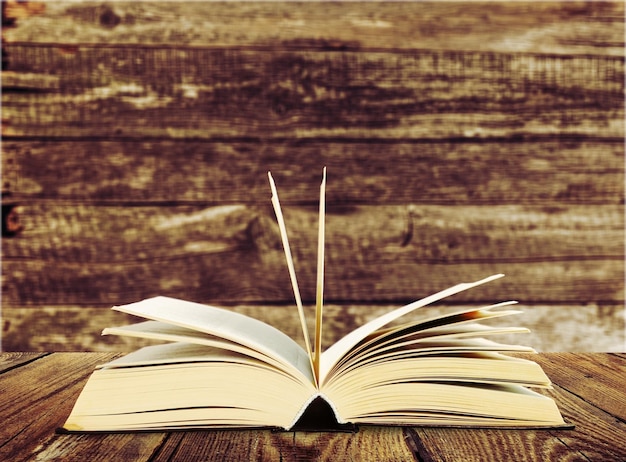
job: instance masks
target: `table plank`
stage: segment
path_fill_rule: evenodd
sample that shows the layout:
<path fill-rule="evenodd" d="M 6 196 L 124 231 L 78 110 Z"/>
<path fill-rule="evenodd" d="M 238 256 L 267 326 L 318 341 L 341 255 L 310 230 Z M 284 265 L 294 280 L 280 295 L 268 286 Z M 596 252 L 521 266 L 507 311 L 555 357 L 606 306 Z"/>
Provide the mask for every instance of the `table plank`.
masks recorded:
<path fill-rule="evenodd" d="M 299 432 L 273 432 L 269 430 L 221 431 L 199 432 L 187 432 L 183 434 L 175 434 L 167 440 L 154 462 L 173 460 L 204 460 L 208 459 L 226 461 L 257 460 L 262 461 L 297 461 L 304 460 L 327 461 L 347 460 L 404 461 L 413 460 L 414 456 L 404 441 L 402 427 L 363 427 L 357 433 Z"/>
<path fill-rule="evenodd" d="M 517 431 L 493 429 L 478 429 L 422 428 L 415 427 L 406 430 L 407 436 L 411 438 L 422 461 L 427 462 L 441 462 L 455 460 L 467 462 L 482 462 L 486 460 L 497 462 L 506 462 L 514 460 L 518 460 L 543 462 L 547 460 L 563 460 L 572 451 L 556 436 L 545 430 L 525 430 Z M 580 458 L 571 460 L 584 460 Z M 561 430 L 566 432 L 571 430 Z"/>
<path fill-rule="evenodd" d="M 473 277 L 477 278 L 504 271 L 508 278 L 455 296 L 454 301 L 490 302 L 504 297 L 533 302 L 621 302 L 623 298 L 623 216 L 621 205 L 538 207 L 507 205 L 502 207 L 410 205 L 330 207 L 326 219 L 326 299 L 338 301 L 376 302 L 411 301 Z M 291 303 L 293 299 L 276 226 L 270 210 L 237 205 L 201 208 L 169 207 L 164 211 L 158 207 L 34 206 L 25 213 L 26 230 L 17 238 L 3 242 L 4 303 L 14 306 L 73 305 L 116 305 L 160 294 L 213 303 L 272 302 Z M 315 300 L 316 231 L 317 208 L 285 206 L 284 210 L 303 300 Z"/>
<path fill-rule="evenodd" d="M 194 45 L 210 44 L 225 46 L 276 44 L 332 49 L 370 47 L 393 49 L 422 48 L 444 50 L 457 49 L 508 52 L 538 52 L 542 53 L 623 55 L 624 23 L 624 4 L 618 1 L 600 2 L 528 2 L 479 2 L 475 1 L 437 2 L 329 2 L 320 8 L 317 2 L 301 2 L 296 6 L 291 2 L 168 2 L 152 1 L 111 3 L 54 1 L 47 3 L 45 10 L 35 3 L 31 17 L 15 9 L 27 9 L 21 2 L 15 2 L 7 8 L 9 16 L 18 17 L 17 27 L 6 32 L 6 39 L 13 41 L 84 43 L 184 43 Z"/>
<path fill-rule="evenodd" d="M 273 142 L 268 140 L 215 142 L 192 140 L 94 140 L 88 139 L 45 141 L 3 141 L 3 182 L 9 181 L 13 200 L 26 202 L 29 206 L 55 201 L 65 203 L 122 205 L 126 204 L 163 205 L 172 203 L 202 206 L 238 204 L 266 205 L 268 196 L 267 171 L 272 171 L 276 177 L 282 205 L 311 203 L 316 194 L 322 166 L 327 166 L 329 179 L 326 198 L 332 212 L 332 204 L 356 204 L 383 205 L 409 203 L 468 206 L 497 204 L 524 205 L 555 203 L 566 206 L 581 204 L 619 204 L 624 192 L 623 171 L 624 139 L 604 140 L 600 129 L 596 137 L 581 139 L 559 137 L 531 140 L 467 140 L 463 142 L 423 140 L 408 142 L 404 140 L 327 141 L 323 140 Z"/>
<path fill-rule="evenodd" d="M 17 368 L 25 364 L 36 360 L 46 355 L 45 353 L 29 352 L 13 351 L 11 352 L 6 352 L 0 355 L 0 374 L 12 369 Z"/>
<path fill-rule="evenodd" d="M 626 423 L 614 415 L 616 410 L 610 407 L 600 408 L 590 404 L 593 393 L 581 396 L 571 393 L 556 384 L 555 389 L 551 394 L 555 399 L 565 420 L 575 426 L 574 430 L 566 431 L 549 430 L 551 434 L 558 438 L 571 450 L 577 451 L 585 458 L 582 460 L 615 461 L 621 461 L 626 460 Z M 615 397 L 624 401 L 626 397 L 622 391 Z M 602 386 L 598 383 L 595 390 L 602 391 Z"/>
<path fill-rule="evenodd" d="M 13 448 L 11 452 L 5 452 L 4 448 L 0 449 L 0 455 L 7 455 L 7 460 L 25 462 L 35 460 L 47 461 L 54 460 L 72 462 L 96 461 L 101 462 L 119 461 L 130 462 L 149 462 L 154 454 L 161 446 L 164 440 L 169 436 L 165 433 L 125 434 L 86 435 L 55 435 L 49 427 L 46 432 L 36 436 L 29 433 L 29 440 L 19 447 Z"/>
<path fill-rule="evenodd" d="M 79 46 L 66 52 L 57 45 L 7 44 L 12 72 L 40 75 L 48 87 L 50 73 L 60 77 L 55 91 L 15 88 L 2 92 L 3 116 L 10 122 L 3 126 L 3 136 L 29 139 L 33 137 L 63 137 L 201 139 L 205 140 L 304 139 L 364 140 L 373 138 L 390 140 L 520 138 L 550 136 L 623 138 L 624 60 L 611 57 L 565 57 L 553 55 L 482 54 L 462 51 L 344 52 L 227 49 L 214 49 L 102 46 Z"/>
<path fill-rule="evenodd" d="M 568 446 L 581 452 L 589 460 L 626 460 L 626 427 L 624 413 L 626 409 L 626 390 L 623 385 L 626 375 L 626 359 L 623 355 L 613 354 L 557 353 L 544 353 L 530 357 L 540 364 L 555 384 L 555 390 L 551 393 L 556 400 L 566 420 L 575 425 L 575 431 L 562 434 L 562 439 Z"/>
<path fill-rule="evenodd" d="M 561 387 L 578 396 L 582 396 L 589 403 L 601 409 L 609 410 L 614 417 L 626 422 L 626 399 L 624 399 L 624 391 L 626 375 L 626 362 L 622 357 L 615 355 L 604 355 L 577 353 L 546 353 L 536 357 L 535 361 L 539 363 L 551 379 Z"/>
<path fill-rule="evenodd" d="M 555 389 L 545 392 L 555 398 L 567 421 L 576 425 L 575 429 L 530 430 L 373 427 L 361 427 L 357 433 L 272 432 L 268 430 L 199 431 L 164 433 L 67 435 L 54 433 L 55 428 L 63 422 L 95 364 L 113 358 L 115 354 L 75 353 L 57 353 L 45 355 L 0 354 L 0 364 L 13 364 L 18 367 L 5 370 L 0 381 L 0 412 L 8 417 L 2 429 L 0 444 L 0 457 L 9 460 L 101 460 L 150 461 L 216 459 L 221 460 L 358 460 L 483 461 L 488 456 L 493 461 L 528 460 L 622 461 L 626 455 L 626 425 L 620 416 L 625 393 L 621 384 L 626 357 L 622 354 L 561 354 L 517 355 L 534 359 L 544 364 L 555 383 Z M 585 384 L 576 388 L 581 374 L 586 376 Z"/>

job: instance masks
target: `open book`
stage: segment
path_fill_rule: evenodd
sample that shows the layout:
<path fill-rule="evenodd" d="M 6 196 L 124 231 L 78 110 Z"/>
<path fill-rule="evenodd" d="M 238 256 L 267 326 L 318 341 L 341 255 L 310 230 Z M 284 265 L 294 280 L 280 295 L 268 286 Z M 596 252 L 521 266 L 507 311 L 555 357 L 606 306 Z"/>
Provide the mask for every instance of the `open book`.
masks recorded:
<path fill-rule="evenodd" d="M 325 169 L 320 190 L 317 285 L 314 338 L 310 339 L 276 187 L 269 173 L 272 196 L 304 337 L 304 348 L 279 330 L 254 318 L 216 307 L 165 297 L 155 297 L 113 309 L 147 319 L 142 323 L 105 329 L 103 333 L 147 338 L 167 342 L 144 348 L 98 367 L 90 377 L 62 430 L 71 432 L 160 430 L 164 429 L 270 427 L 286 429 L 315 427 L 326 428 L 329 424 L 315 419 L 327 419 L 333 424 L 434 425 L 496 427 L 545 427 L 565 425 L 555 401 L 527 387 L 550 388 L 550 381 L 537 363 L 503 354 L 507 352 L 530 352 L 531 348 L 502 344 L 488 339 L 490 335 L 527 330 L 489 326 L 478 322 L 519 312 L 505 308 L 516 302 L 502 303 L 404 323 L 393 321 L 433 302 L 499 278 L 500 274 L 471 283 L 461 283 L 385 314 L 356 329 L 322 352 L 325 197 L 326 173 Z"/>

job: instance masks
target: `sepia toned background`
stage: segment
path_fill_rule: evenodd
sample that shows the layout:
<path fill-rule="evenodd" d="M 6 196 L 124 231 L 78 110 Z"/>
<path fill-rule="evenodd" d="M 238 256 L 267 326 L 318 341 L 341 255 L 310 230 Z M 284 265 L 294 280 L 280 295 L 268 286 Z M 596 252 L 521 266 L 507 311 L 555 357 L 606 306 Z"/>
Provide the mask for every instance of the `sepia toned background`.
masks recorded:
<path fill-rule="evenodd" d="M 525 314 L 498 322 L 526 325 L 533 333 L 500 339 L 528 344 L 541 351 L 626 351 L 624 313 L 624 2 L 117 2 L 3 2 L 2 87 L 2 350 L 7 351 L 122 351 L 136 348 L 141 341 L 99 336 L 102 328 L 132 320 L 108 308 L 160 294 L 222 306 L 263 319 L 299 339 L 297 316 L 270 198 L 267 171 L 272 171 L 281 198 L 302 294 L 308 308 L 314 303 L 318 190 L 324 165 L 328 169 L 326 255 L 326 345 L 376 315 L 455 284 L 502 272 L 507 277 L 422 310 L 417 316 L 510 299 L 517 300 Z"/>

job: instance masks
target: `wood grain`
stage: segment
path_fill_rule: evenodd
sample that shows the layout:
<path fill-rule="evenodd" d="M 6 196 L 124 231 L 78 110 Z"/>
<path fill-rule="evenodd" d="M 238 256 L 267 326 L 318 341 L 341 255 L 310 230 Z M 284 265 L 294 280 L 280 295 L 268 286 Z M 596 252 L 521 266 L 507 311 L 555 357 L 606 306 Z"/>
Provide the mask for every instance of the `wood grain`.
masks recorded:
<path fill-rule="evenodd" d="M 292 2 L 272 2 L 271 6 L 258 2 L 243 2 L 233 5 L 228 2 L 116 2 L 112 3 L 55 1 L 46 5 L 46 10 L 32 17 L 20 19 L 21 27 L 8 32 L 9 41 L 87 43 L 172 44 L 230 46 L 283 44 L 287 46 L 340 49 L 356 48 L 416 49 L 549 53 L 572 55 L 587 55 L 592 54 L 622 56 L 624 39 L 623 2 L 434 2 L 362 2 L 356 7 L 348 3 L 334 2 L 321 7 L 315 2 L 305 2 L 294 6 Z"/>
<path fill-rule="evenodd" d="M 453 298 L 462 301 L 488 301 L 490 297 L 509 297 L 532 301 L 586 300 L 619 301 L 623 245 L 620 240 L 622 219 L 619 206 L 565 208 L 557 210 L 507 206 L 491 207 L 487 216 L 480 207 L 457 207 L 415 206 L 409 209 L 388 206 L 327 210 L 326 296 L 331 302 L 356 300 L 373 302 L 411 300 L 454 284 L 472 274 L 477 279 L 488 273 L 506 272 L 512 277 Z M 206 301 L 268 301 L 291 302 L 292 296 L 276 227 L 270 216 L 238 205 L 203 209 L 169 208 L 166 215 L 159 208 L 77 207 L 31 209 L 33 221 L 23 218 L 28 231 L 4 245 L 5 303 L 14 305 L 37 304 L 116 304 L 160 293 Z M 285 213 L 304 299 L 314 300 L 316 209 L 287 207 Z"/>
<path fill-rule="evenodd" d="M 624 425 L 624 415 L 625 411 L 624 400 L 616 397 L 623 388 L 622 380 L 625 370 L 623 359 L 613 355 L 601 356 L 574 355 L 570 353 L 556 353 L 540 356 L 535 358 L 554 382 L 558 384 L 557 390 L 561 388 L 568 391 L 561 395 L 560 406 L 566 419 L 576 426 L 576 434 L 567 433 L 561 436 L 562 441 L 570 447 L 580 451 L 588 460 L 623 460 L 626 455 L 626 425 Z M 558 366 L 559 361 L 576 361 L 576 367 L 566 370 Z M 597 385 L 590 385 L 591 377 L 597 381 Z M 582 403 L 580 397 L 585 397 Z"/>
<path fill-rule="evenodd" d="M 486 453 L 493 461 L 524 460 L 536 461 L 553 460 L 583 460 L 622 461 L 626 455 L 626 428 L 624 422 L 624 389 L 620 384 L 621 372 L 625 366 L 625 355 L 564 353 L 550 354 L 521 354 L 515 355 L 539 361 L 554 382 L 555 388 L 544 392 L 554 398 L 567 421 L 575 425 L 574 429 L 525 430 L 471 429 L 415 427 L 362 427 L 355 433 L 301 432 L 274 432 L 267 430 L 162 432 L 131 434 L 102 434 L 80 435 L 55 434 L 55 428 L 64 421 L 94 365 L 112 359 L 118 355 L 98 353 L 59 353 L 29 357 L 29 361 L 22 362 L 12 354 L 2 353 L 0 363 L 19 361 L 14 368 L 0 371 L 0 409 L 6 418 L 0 433 L 0 456 L 8 460 L 123 460 L 131 462 L 205 459 L 230 461 L 241 460 L 356 460 L 483 461 Z"/>
<path fill-rule="evenodd" d="M 35 360 L 43 356 L 43 353 L 27 352 L 21 352 L 18 351 L 14 352 L 3 353 L 0 357 L 0 373 L 3 373 L 11 369 L 19 367 L 24 364 Z"/>
<path fill-rule="evenodd" d="M 515 205 L 482 206 L 394 205 L 375 206 L 363 205 L 345 206 L 329 204 L 327 211 L 328 265 L 344 268 L 356 260 L 371 264 L 393 264 L 399 261 L 421 263 L 455 263 L 489 261 L 499 263 L 568 260 L 596 260 L 618 258 L 624 245 L 618 241 L 623 224 L 620 205 L 564 205 L 558 208 Z M 240 204 L 203 207 L 193 206 L 172 206 L 168 207 L 140 206 L 134 207 L 42 204 L 23 207 L 21 214 L 25 229 L 22 238 L 7 240 L 3 251 L 7 261 L 44 260 L 72 263 L 124 263 L 185 258 L 193 255 L 256 252 L 260 256 L 283 255 L 276 221 L 270 209 Z M 316 207 L 285 205 L 284 214 L 295 256 L 305 266 L 314 266 L 318 216 Z M 103 240 L 108 246 L 98 246 Z"/>
<path fill-rule="evenodd" d="M 590 58 L 427 51 L 398 52 L 300 51 L 229 49 L 207 49 L 76 46 L 68 51 L 55 45 L 9 44 L 5 47 L 11 58 L 10 71 L 59 77 L 56 91 L 25 91 L 8 85 L 2 96 L 4 117 L 11 122 L 4 127 L 4 136 L 31 137 L 141 137 L 215 139 L 232 138 L 331 138 L 436 139 L 510 137 L 550 135 L 573 136 L 597 136 L 600 125 L 606 138 L 623 138 L 623 104 L 623 59 L 595 56 Z"/>
<path fill-rule="evenodd" d="M 183 434 L 173 435 L 168 439 L 154 461 L 211 459 L 228 461 L 251 460 L 281 460 L 288 461 L 311 460 L 327 461 L 346 460 L 360 460 L 365 457 L 370 460 L 385 461 L 413 460 L 413 455 L 404 443 L 402 428 L 391 428 L 370 427 L 360 429 L 357 433 L 281 432 L 274 433 L 266 430 L 236 431 L 187 432 Z"/>
<path fill-rule="evenodd" d="M 624 421 L 626 416 L 626 403 L 618 399 L 618 391 L 623 388 L 623 378 L 626 373 L 626 368 L 621 359 L 616 356 L 608 355 L 600 359 L 593 355 L 580 354 L 576 356 L 577 365 L 575 374 L 559 365 L 572 354 L 564 353 L 552 353 L 547 355 L 542 355 L 540 364 L 549 375 L 563 387 L 575 394 L 588 396 L 587 401 L 594 406 L 604 409 L 611 409 L 613 416 Z"/>
<path fill-rule="evenodd" d="M 200 205 L 250 203 L 267 206 L 269 194 L 266 172 L 271 170 L 276 179 L 282 204 L 314 203 L 323 165 L 328 169 L 327 199 L 331 212 L 333 204 L 401 204 L 410 203 L 451 205 L 512 204 L 600 204 L 621 204 L 624 195 L 623 172 L 623 141 L 605 141 L 597 139 L 500 140 L 455 142 L 418 140 L 414 142 L 377 140 L 337 142 L 316 140 L 302 141 L 237 141 L 209 142 L 189 140 L 127 141 L 93 140 L 53 141 L 4 141 L 3 148 L 4 183 L 9 183 L 15 201 L 72 201 L 84 204 L 196 204 Z"/>
<path fill-rule="evenodd" d="M 563 318 L 555 310 L 535 325 L 571 349 L 589 348 L 588 339 L 613 325 L 606 335 L 609 350 L 623 344 L 624 2 L 3 2 L 2 201 L 21 219 L 22 232 L 2 242 L 4 343 L 21 350 L 111 345 L 93 339 L 94 326 L 83 318 L 107 319 L 96 311 L 158 293 L 231 306 L 266 306 L 271 310 L 292 304 L 282 253 L 270 211 L 266 172 L 271 169 L 285 209 L 302 290 L 307 303 L 314 297 L 315 206 L 322 166 L 328 167 L 327 300 L 347 313 L 355 306 L 381 307 L 407 302 L 464 280 L 504 271 L 508 278 L 449 301 L 452 305 L 518 299 L 544 313 L 558 309 L 585 314 L 575 333 L 559 331 L 551 320 Z M 87 344 L 68 341 L 72 331 Z M 85 308 L 84 316 L 73 316 L 76 309 Z"/>
<path fill-rule="evenodd" d="M 559 406 L 565 419 L 575 427 L 575 431 L 551 432 L 555 436 L 569 448 L 580 453 L 581 460 L 608 460 L 617 462 L 623 460 L 626 455 L 625 444 L 626 427 L 621 419 L 615 416 L 611 408 L 607 412 L 589 404 L 589 396 L 584 400 L 572 393 L 562 392 Z"/>
<path fill-rule="evenodd" d="M 512 433 L 506 430 L 472 430 L 468 431 L 464 429 L 429 429 L 413 428 L 407 430 L 408 436 L 414 439 L 421 460 L 431 462 L 438 461 L 459 460 L 477 462 L 485 460 L 487 447 L 491 449 L 488 453 L 489 460 L 501 462 L 520 459 L 539 462 L 547 460 L 558 460 L 571 452 L 563 442 L 556 436 L 544 431 L 524 431 Z"/>

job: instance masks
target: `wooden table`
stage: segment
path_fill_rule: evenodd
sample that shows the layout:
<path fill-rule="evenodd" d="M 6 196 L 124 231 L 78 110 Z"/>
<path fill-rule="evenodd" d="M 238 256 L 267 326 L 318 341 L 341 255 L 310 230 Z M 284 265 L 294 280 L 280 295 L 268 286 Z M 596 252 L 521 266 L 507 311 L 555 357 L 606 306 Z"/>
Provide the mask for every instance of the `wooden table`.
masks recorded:
<path fill-rule="evenodd" d="M 96 364 L 109 360 L 116 355 L 108 353 L 1 353 L 0 358 L 0 414 L 3 422 L 0 432 L 0 460 L 160 461 L 169 460 L 322 460 L 423 461 L 548 460 L 626 461 L 626 394 L 624 385 L 626 353 L 548 353 L 531 356 L 544 368 L 555 384 L 550 394 L 555 398 L 566 420 L 575 425 L 575 429 L 541 430 L 520 430 L 454 429 L 412 427 L 365 427 L 354 433 L 334 433 L 274 432 L 267 430 L 164 432 L 160 433 L 77 435 L 58 434 L 54 431 L 64 422 L 74 402 Z"/>

